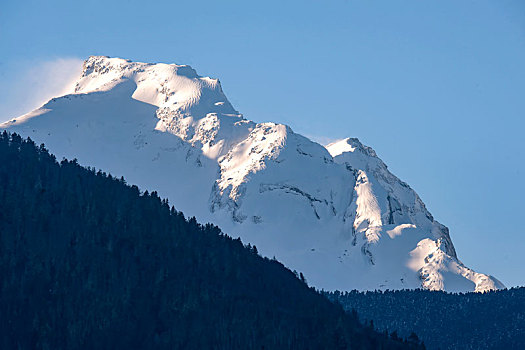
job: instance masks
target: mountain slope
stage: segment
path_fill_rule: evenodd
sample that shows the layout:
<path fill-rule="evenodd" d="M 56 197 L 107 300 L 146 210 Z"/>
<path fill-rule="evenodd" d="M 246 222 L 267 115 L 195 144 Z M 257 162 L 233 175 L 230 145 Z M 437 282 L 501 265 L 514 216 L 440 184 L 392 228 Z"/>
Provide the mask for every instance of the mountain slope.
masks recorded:
<path fill-rule="evenodd" d="M 279 262 L 260 257 L 255 249 L 225 235 L 215 225 L 198 225 L 194 218 L 188 220 L 154 192 L 141 194 L 136 186 L 130 186 L 101 172 L 83 168 L 74 161 L 63 160 L 60 164 L 45 149 L 14 135 L 3 133 L 0 138 L 0 271 L 0 348 L 6 349 L 421 349 L 416 342 L 404 344 L 377 333 L 307 286 Z"/>
<path fill-rule="evenodd" d="M 504 286 L 493 277 L 477 273 L 464 266 L 458 259 L 446 227 L 435 221 L 413 190 L 390 173 L 373 151 L 355 139 L 347 139 L 326 148 L 294 132 L 285 125 L 270 123 L 257 124 L 245 119 L 229 103 L 218 80 L 199 76 L 189 66 L 137 63 L 121 59 L 96 56 L 87 60 L 73 93 L 52 100 L 37 110 L 0 126 L 42 142 L 59 157 L 77 158 L 81 164 L 104 169 L 146 189 L 155 190 L 177 204 L 178 208 L 204 222 L 213 222 L 231 234 L 257 246 L 263 255 L 277 258 L 291 268 L 303 272 L 311 284 L 319 288 L 346 290 L 352 289 L 417 288 L 482 291 Z"/>

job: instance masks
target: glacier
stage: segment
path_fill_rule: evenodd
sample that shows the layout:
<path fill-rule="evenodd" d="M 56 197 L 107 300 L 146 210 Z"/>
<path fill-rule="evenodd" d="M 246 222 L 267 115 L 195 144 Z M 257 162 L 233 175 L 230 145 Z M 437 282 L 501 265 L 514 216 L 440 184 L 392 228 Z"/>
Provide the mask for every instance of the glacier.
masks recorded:
<path fill-rule="evenodd" d="M 459 260 L 447 228 L 435 220 L 414 190 L 391 173 L 372 148 L 362 144 L 357 138 L 349 138 L 324 146 L 296 133 L 288 126 L 276 123 L 256 123 L 247 119 L 233 107 L 224 94 L 219 80 L 200 76 L 191 66 L 172 64 L 152 64 L 102 56 L 91 56 L 84 62 L 82 72 L 70 93 L 52 99 L 37 110 L 0 124 L 0 129 L 18 133 L 46 146 L 58 158 L 76 158 L 80 164 L 103 170 L 139 186 L 143 190 L 156 191 L 188 216 L 195 216 L 198 221 L 215 223 L 225 232 L 257 247 L 261 255 L 276 258 L 291 269 L 303 273 L 310 285 L 325 290 L 363 290 L 420 288 L 458 292 L 491 290 L 505 287 L 494 277 L 473 271 Z"/>

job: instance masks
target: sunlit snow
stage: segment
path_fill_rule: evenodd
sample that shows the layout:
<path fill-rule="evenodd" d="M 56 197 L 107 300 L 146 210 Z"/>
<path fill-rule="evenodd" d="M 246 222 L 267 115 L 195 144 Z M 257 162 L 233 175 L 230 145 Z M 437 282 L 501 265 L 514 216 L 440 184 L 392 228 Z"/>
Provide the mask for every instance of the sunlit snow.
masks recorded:
<path fill-rule="evenodd" d="M 269 123 L 257 124 L 244 118 L 228 101 L 218 80 L 199 76 L 191 67 L 182 65 L 137 63 L 122 59 L 94 56 L 86 60 L 74 93 L 53 99 L 36 111 L 4 123 L 0 127 L 30 137 L 38 143 L 43 143 L 58 157 L 77 158 L 80 164 L 102 169 L 146 190 L 155 190 L 188 216 L 196 216 L 200 222 L 214 222 L 230 235 L 237 236 L 257 247 L 261 254 L 278 259 L 290 268 L 304 273 L 310 285 L 328 290 L 416 288 L 480 291 L 504 287 L 498 280 L 465 267 L 458 259 L 447 228 L 434 220 L 417 194 L 406 184 L 390 173 L 372 149 L 353 138 L 345 139 L 324 147 L 292 131 L 287 125 Z"/>

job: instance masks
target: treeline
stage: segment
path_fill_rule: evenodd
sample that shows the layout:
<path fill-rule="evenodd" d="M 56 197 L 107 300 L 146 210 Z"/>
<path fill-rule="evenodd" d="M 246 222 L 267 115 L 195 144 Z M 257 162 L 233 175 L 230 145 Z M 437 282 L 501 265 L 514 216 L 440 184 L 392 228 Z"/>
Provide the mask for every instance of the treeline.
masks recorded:
<path fill-rule="evenodd" d="M 373 323 L 376 329 L 391 334 L 392 338 L 409 336 L 413 331 L 423 340 L 428 349 L 525 349 L 525 287 L 481 293 L 463 293 L 455 294 L 438 291 L 418 290 L 359 292 L 337 292 L 325 293 L 331 300 L 339 302 L 349 312 L 356 311 L 362 322 Z"/>
<path fill-rule="evenodd" d="M 424 348 L 419 343 L 391 339 L 360 323 L 356 315 L 347 314 L 340 306 L 332 303 L 299 279 L 279 262 L 260 257 L 254 247 L 244 246 L 239 239 L 232 239 L 211 224 L 199 225 L 193 217 L 188 220 L 154 192 L 148 193 L 100 171 L 80 167 L 75 160 L 58 162 L 45 148 L 14 134 L 4 132 L 0 137 L 0 348 L 5 349 L 168 349 L 385 349 Z"/>

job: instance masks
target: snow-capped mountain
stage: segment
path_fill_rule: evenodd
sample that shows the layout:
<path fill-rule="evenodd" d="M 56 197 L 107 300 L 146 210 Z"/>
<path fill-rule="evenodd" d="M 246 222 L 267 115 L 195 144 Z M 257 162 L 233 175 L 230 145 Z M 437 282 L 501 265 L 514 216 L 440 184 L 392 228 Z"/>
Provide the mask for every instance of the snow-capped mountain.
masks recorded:
<path fill-rule="evenodd" d="M 472 271 L 458 260 L 447 228 L 434 220 L 417 194 L 406 184 L 393 175 L 370 147 L 365 146 L 352 137 L 324 147 L 293 131 L 286 125 L 271 123 L 258 124 L 245 119 L 228 101 L 218 80 L 199 76 L 191 67 L 183 65 L 137 63 L 122 59 L 94 56 L 85 61 L 82 74 L 71 94 L 53 99 L 37 110 L 1 124 L 0 128 L 19 133 L 47 146 L 58 157 L 77 158 L 80 164 L 99 168 L 147 190 L 155 190 L 188 216 L 195 216 L 200 222 L 214 222 L 230 235 L 237 236 L 257 247 L 261 254 L 278 259 L 290 268 L 304 273 L 310 285 L 328 290 L 424 288 L 454 291 L 480 291 L 505 287 L 496 278 Z"/>

